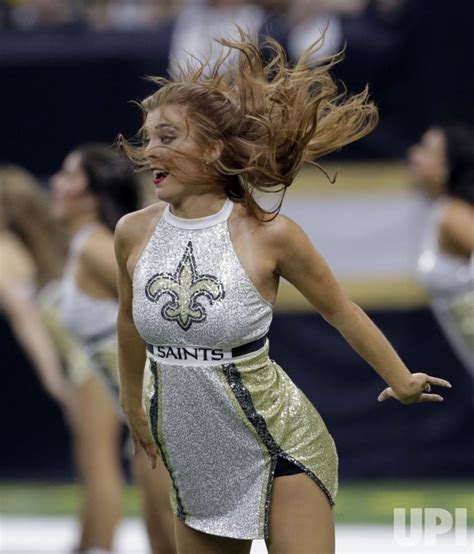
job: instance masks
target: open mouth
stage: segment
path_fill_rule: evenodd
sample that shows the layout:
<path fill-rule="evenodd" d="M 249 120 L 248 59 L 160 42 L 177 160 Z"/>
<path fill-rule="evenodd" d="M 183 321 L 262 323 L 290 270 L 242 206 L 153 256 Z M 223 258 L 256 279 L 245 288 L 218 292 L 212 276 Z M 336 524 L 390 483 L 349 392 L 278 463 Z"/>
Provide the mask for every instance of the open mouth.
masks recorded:
<path fill-rule="evenodd" d="M 170 173 L 160 170 L 153 170 L 153 181 L 155 185 L 159 185 L 169 174 Z"/>

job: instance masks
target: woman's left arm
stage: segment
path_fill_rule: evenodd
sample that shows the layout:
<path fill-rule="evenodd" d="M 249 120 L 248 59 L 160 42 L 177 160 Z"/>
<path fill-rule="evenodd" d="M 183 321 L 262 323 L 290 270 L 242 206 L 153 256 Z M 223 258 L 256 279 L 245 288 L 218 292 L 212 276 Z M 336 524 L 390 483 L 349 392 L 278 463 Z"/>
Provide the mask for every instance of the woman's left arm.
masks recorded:
<path fill-rule="evenodd" d="M 296 223 L 283 216 L 279 216 L 270 227 L 272 250 L 275 256 L 276 272 L 296 287 L 331 325 L 335 327 L 356 352 L 367 361 L 389 386 L 378 396 L 380 401 L 392 397 L 406 404 L 431 401 L 442 401 L 440 394 L 430 394 L 432 384 L 450 388 L 452 386 L 445 380 L 422 373 L 411 374 L 387 339 L 363 310 L 347 297 L 322 256 L 318 253 L 305 233 Z"/>

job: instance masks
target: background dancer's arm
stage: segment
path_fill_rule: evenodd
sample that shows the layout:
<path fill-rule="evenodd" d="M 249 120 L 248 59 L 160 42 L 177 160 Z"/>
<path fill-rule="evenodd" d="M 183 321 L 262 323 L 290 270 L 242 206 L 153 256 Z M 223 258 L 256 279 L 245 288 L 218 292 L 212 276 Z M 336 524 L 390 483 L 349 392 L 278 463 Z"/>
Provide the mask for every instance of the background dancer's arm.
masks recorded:
<path fill-rule="evenodd" d="M 70 386 L 63 374 L 60 361 L 55 349 L 44 328 L 40 317 L 34 304 L 23 294 L 17 288 L 14 283 L 0 276 L 0 305 L 6 314 L 16 338 L 27 354 L 33 364 L 44 388 L 60 405 L 66 418 L 70 423 L 74 423 L 76 416 L 75 398 Z"/>
<path fill-rule="evenodd" d="M 384 400 L 392 396 L 405 404 L 430 401 L 442 401 L 440 394 L 429 394 L 424 391 L 434 385 L 448 387 L 452 386 L 445 380 L 422 373 L 411 373 L 400 358 L 387 339 L 363 310 L 348 298 L 322 256 L 316 251 L 307 235 L 297 224 L 285 217 L 281 216 L 272 225 L 271 237 L 276 263 L 276 272 L 290 282 L 305 296 L 324 318 L 329 323 L 336 328 L 357 353 L 367 361 L 389 386 L 379 395 L 379 400 Z"/>
<path fill-rule="evenodd" d="M 115 237 L 115 249 L 118 266 L 119 309 L 117 323 L 119 369 L 120 379 L 120 400 L 129 425 L 134 445 L 135 453 L 140 447 L 145 451 L 150 461 L 152 468 L 156 467 L 157 450 L 149 430 L 147 418 L 142 405 L 142 397 L 143 377 L 146 358 L 144 342 L 136 330 L 132 316 L 132 282 L 127 267 L 127 263 L 131 250 L 127 230 L 126 218 L 117 225 Z"/>

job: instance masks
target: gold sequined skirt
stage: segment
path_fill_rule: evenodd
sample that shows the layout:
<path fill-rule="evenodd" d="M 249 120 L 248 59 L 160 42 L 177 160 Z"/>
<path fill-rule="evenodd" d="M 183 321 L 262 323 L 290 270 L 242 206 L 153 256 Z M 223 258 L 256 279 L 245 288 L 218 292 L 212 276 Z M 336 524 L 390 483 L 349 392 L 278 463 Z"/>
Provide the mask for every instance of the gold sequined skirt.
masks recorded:
<path fill-rule="evenodd" d="M 189 526 L 206 533 L 241 539 L 268 538 L 270 497 L 275 468 L 279 457 L 284 458 L 297 466 L 325 493 L 330 503 L 334 504 L 338 483 L 337 473 L 338 459 L 334 442 L 317 410 L 277 363 L 268 358 L 268 346 L 257 354 L 222 365 L 192 367 L 179 365 L 160 364 L 150 359 L 149 376 L 145 392 L 145 401 L 152 433 L 172 480 L 171 500 L 176 516 Z"/>
<path fill-rule="evenodd" d="M 44 326 L 60 357 L 68 379 L 73 385 L 80 386 L 90 378 L 92 374 L 92 370 L 89 356 L 87 355 L 83 345 L 68 332 L 61 323 L 59 316 L 60 292 L 60 282 L 56 281 L 49 284 L 40 291 L 37 299 L 37 303 Z"/>

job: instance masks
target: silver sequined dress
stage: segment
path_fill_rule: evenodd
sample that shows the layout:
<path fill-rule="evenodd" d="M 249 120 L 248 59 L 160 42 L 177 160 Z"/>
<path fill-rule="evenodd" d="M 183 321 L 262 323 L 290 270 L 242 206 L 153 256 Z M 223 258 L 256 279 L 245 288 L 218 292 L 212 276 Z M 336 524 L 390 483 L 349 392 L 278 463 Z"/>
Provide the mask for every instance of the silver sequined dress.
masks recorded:
<path fill-rule="evenodd" d="M 333 440 L 317 411 L 281 368 L 268 357 L 268 343 L 265 339 L 272 319 L 272 306 L 262 298 L 243 269 L 231 242 L 227 223 L 234 204 L 228 199 L 221 211 L 211 216 L 192 220 L 175 217 L 167 206 L 135 268 L 133 278 L 133 316 L 136 327 L 147 344 L 148 363 L 144 398 L 152 433 L 172 480 L 171 500 L 176 516 L 190 527 L 211 534 L 242 539 L 267 538 L 270 497 L 274 471 L 278 455 L 295 464 L 323 490 L 332 505 L 337 491 L 337 455 Z M 249 343 L 259 349 L 242 354 Z"/>

